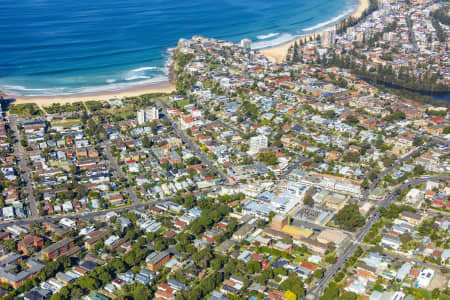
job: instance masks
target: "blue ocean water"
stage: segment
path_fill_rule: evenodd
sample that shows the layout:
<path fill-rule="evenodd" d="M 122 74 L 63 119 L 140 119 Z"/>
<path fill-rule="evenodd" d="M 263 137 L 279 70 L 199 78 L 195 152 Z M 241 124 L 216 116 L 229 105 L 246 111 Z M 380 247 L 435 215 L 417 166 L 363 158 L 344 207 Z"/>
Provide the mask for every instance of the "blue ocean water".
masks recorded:
<path fill-rule="evenodd" d="M 194 0 L 188 1 L 170 0 L 0 0 L 0 89 L 8 94 L 25 95 L 57 95 L 121 89 L 129 86 L 167 80 L 167 71 L 165 67 L 168 56 L 167 49 L 176 46 L 178 39 L 200 35 L 237 42 L 245 37 L 251 39 L 254 48 L 264 48 L 288 41 L 299 35 L 326 27 L 342 19 L 358 6 L 358 0 Z"/>

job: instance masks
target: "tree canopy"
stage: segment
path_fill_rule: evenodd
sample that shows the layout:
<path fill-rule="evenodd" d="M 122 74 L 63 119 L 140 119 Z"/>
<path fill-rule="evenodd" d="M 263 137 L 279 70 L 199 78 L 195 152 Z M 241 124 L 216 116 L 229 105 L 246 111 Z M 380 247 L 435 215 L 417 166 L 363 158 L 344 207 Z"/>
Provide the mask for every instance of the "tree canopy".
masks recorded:
<path fill-rule="evenodd" d="M 350 231 L 355 231 L 358 227 L 362 227 L 364 225 L 365 221 L 364 217 L 360 214 L 359 210 L 358 205 L 354 204 L 348 204 L 337 213 L 335 217 L 335 223 L 340 227 L 345 230 Z"/>

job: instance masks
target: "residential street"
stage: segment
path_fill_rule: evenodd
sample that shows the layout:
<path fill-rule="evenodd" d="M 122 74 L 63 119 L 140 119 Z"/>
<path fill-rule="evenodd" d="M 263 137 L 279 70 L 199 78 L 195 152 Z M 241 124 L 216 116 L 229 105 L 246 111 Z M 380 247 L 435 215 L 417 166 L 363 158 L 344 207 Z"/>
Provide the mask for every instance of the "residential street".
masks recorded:
<path fill-rule="evenodd" d="M 111 147 L 110 143 L 105 143 L 103 144 L 107 158 L 107 164 L 108 162 L 110 168 L 114 169 L 113 176 L 117 178 L 117 177 L 126 178 L 129 185 L 128 179 L 126 175 L 120 167 L 116 159 L 112 154 L 111 151 Z M 138 203 L 139 201 L 138 196 L 137 198 L 136 190 L 130 184 L 126 190 L 130 199 L 132 203 Z"/>
<path fill-rule="evenodd" d="M 230 178 L 222 171 L 217 168 L 214 163 L 204 153 L 192 140 L 192 139 L 185 134 L 183 130 L 181 130 L 175 121 L 174 121 L 168 116 L 166 106 L 162 103 L 158 102 L 159 107 L 161 108 L 164 115 L 174 129 L 175 133 L 182 139 L 184 143 L 188 145 L 190 149 L 194 151 L 194 153 L 208 169 L 212 170 L 220 176 L 224 180 L 231 182 Z"/>
<path fill-rule="evenodd" d="M 21 137 L 20 132 L 17 125 L 17 118 L 15 115 L 11 115 L 10 118 L 11 129 L 14 135 L 15 139 L 15 143 L 13 146 L 19 165 L 20 169 L 20 174 L 18 174 L 25 185 L 24 190 L 26 199 L 29 206 L 29 210 L 31 213 L 31 218 L 35 219 L 39 218 L 39 208 L 33 193 L 32 176 L 31 171 L 27 164 L 27 154 L 20 141 Z"/>

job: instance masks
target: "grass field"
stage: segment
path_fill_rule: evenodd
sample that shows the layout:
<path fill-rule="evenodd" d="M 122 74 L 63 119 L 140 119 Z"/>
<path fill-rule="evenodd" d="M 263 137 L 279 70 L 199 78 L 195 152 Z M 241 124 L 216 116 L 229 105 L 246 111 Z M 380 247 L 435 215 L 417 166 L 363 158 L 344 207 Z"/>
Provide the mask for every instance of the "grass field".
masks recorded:
<path fill-rule="evenodd" d="M 65 128 L 69 128 L 69 127 L 81 124 L 81 121 L 78 119 L 74 119 L 72 120 L 63 120 L 55 121 L 51 122 L 52 127 L 55 126 L 61 126 Z"/>

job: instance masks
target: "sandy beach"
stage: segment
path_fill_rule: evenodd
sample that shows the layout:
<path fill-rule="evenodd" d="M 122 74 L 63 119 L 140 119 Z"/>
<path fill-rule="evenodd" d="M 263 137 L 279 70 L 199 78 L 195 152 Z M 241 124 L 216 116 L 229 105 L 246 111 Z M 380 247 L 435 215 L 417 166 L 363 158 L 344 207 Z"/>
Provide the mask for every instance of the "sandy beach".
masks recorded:
<path fill-rule="evenodd" d="M 127 89 L 115 91 L 110 91 L 91 93 L 69 95 L 53 96 L 31 96 L 11 95 L 7 95 L 6 98 L 11 98 L 15 99 L 14 104 L 35 103 L 41 106 L 47 106 L 56 103 L 70 103 L 74 102 L 95 100 L 100 101 L 104 101 L 115 98 L 120 98 L 137 96 L 150 93 L 170 93 L 175 91 L 175 86 L 167 81 L 165 82 L 156 83 L 151 85 L 139 86 Z"/>
<path fill-rule="evenodd" d="M 121 90 L 88 93 L 84 93 L 69 95 L 41 96 L 6 95 L 6 98 L 15 99 L 15 104 L 28 103 L 35 103 L 41 106 L 47 106 L 56 103 L 69 103 L 81 101 L 87 101 L 94 100 L 103 101 L 115 98 L 131 97 L 149 93 L 170 93 L 175 91 L 176 89 L 174 85 L 168 81 L 156 83 L 150 85 L 140 86 L 136 86 Z M 310 33 L 302 36 L 297 39 L 281 45 L 271 48 L 260 50 L 260 52 L 268 57 L 272 62 L 279 63 L 285 60 L 289 48 L 296 42 L 306 38 L 309 39 L 310 36 L 315 37 L 337 25 L 333 25 L 320 31 Z M 359 0 L 360 4 L 351 16 L 358 19 L 369 6 L 369 0 Z"/>
<path fill-rule="evenodd" d="M 302 36 L 297 39 L 281 45 L 271 48 L 260 50 L 261 53 L 268 57 L 271 61 L 275 63 L 279 63 L 284 61 L 287 55 L 289 49 L 294 43 L 305 39 L 309 39 L 310 36 L 314 37 L 320 35 L 322 36 L 324 32 L 329 30 L 337 25 L 333 25 L 320 31 L 310 33 Z M 369 0 L 359 0 L 359 5 L 352 15 L 353 18 L 357 18 L 361 17 L 364 11 L 369 8 Z"/>

